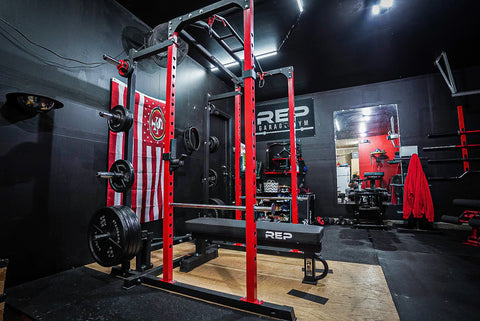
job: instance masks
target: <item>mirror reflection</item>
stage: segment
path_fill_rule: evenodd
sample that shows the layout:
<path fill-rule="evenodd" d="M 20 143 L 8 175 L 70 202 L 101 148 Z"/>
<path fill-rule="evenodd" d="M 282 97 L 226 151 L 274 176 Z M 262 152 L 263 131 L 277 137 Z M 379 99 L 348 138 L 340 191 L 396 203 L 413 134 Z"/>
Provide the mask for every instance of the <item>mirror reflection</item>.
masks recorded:
<path fill-rule="evenodd" d="M 338 203 L 355 204 L 355 194 L 359 191 L 369 191 L 376 190 L 375 195 L 382 194 L 382 204 L 399 204 L 403 198 L 401 194 L 402 172 L 399 156 L 400 139 L 397 108 L 397 104 L 391 104 L 342 110 L 334 112 L 334 121 L 335 135 L 337 186 Z"/>

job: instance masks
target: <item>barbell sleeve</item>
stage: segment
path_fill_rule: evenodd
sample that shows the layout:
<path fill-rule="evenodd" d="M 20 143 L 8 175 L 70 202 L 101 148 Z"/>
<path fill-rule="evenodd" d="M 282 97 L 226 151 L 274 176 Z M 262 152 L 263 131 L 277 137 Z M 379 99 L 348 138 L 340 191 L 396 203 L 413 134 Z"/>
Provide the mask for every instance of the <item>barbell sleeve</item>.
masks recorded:
<path fill-rule="evenodd" d="M 120 65 L 120 61 L 119 61 L 112 57 L 104 54 L 103 57 L 103 59 L 107 62 L 112 64 L 116 66 Z"/>
<path fill-rule="evenodd" d="M 97 177 L 102 178 L 109 179 L 113 177 L 122 177 L 125 175 L 121 173 L 109 172 L 97 172 Z"/>
<path fill-rule="evenodd" d="M 103 118 L 109 119 L 110 120 L 114 119 L 117 120 L 121 119 L 121 116 L 114 114 L 106 112 L 99 112 L 99 116 Z"/>
<path fill-rule="evenodd" d="M 93 240 L 95 241 L 103 239 L 108 238 L 111 236 L 110 233 L 105 233 L 103 234 L 98 234 L 93 236 Z"/>

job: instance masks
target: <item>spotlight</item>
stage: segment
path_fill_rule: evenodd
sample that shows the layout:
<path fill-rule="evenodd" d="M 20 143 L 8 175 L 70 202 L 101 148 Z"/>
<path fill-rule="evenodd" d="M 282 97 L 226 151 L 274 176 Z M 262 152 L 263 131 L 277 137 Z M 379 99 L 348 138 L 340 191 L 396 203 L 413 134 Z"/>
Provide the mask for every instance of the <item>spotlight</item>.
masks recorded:
<path fill-rule="evenodd" d="M 303 7 L 302 0 L 297 0 L 297 4 L 300 12 L 303 12 Z"/>
<path fill-rule="evenodd" d="M 380 6 L 383 8 L 389 8 L 393 6 L 393 0 L 381 0 L 380 2 Z"/>
<path fill-rule="evenodd" d="M 372 14 L 374 15 L 378 15 L 380 12 L 380 6 L 378 5 L 374 5 L 372 8 Z"/>

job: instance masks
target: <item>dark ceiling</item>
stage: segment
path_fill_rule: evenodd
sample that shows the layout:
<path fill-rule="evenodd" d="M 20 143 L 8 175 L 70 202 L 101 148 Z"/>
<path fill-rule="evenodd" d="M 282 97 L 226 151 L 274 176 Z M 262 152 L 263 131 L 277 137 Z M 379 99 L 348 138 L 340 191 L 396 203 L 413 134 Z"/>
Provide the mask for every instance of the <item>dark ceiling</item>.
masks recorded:
<path fill-rule="evenodd" d="M 447 52 L 452 69 L 456 69 L 478 65 L 478 52 L 475 45 L 480 38 L 480 0 L 395 0 L 392 8 L 376 16 L 371 15 L 372 0 L 302 0 L 304 8 L 296 26 L 276 56 L 260 60 L 263 69 L 267 70 L 292 65 L 295 69 L 295 91 L 296 95 L 402 78 L 436 72 L 433 62 L 443 49 Z M 291 27 L 297 20 L 299 12 L 296 0 L 256 0 L 255 5 L 255 48 L 256 54 L 277 49 Z M 139 18 L 152 27 L 176 17 L 215 2 L 211 0 L 181 1 L 116 0 Z M 267 80 L 265 87 L 256 91 L 258 101 L 286 96 L 286 82 L 278 76 Z M 242 15 L 238 11 L 224 13 L 225 17 L 241 32 Z M 217 47 L 207 44 L 207 48 L 220 58 L 226 57 Z M 217 22 L 214 27 L 221 33 L 223 27 Z M 210 65 L 201 59 L 197 59 L 206 66 Z M 196 57 L 191 48 L 189 55 Z"/>

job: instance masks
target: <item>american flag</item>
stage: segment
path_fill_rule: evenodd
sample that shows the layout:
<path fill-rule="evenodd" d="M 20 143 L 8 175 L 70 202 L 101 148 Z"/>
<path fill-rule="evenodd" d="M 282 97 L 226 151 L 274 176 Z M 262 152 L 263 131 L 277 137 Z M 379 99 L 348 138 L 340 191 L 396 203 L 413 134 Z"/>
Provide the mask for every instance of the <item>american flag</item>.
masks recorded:
<path fill-rule="evenodd" d="M 142 223 L 157 220 L 163 218 L 162 204 L 163 176 L 162 155 L 164 150 L 165 118 L 165 102 L 148 96 L 136 91 L 135 96 L 135 111 L 133 127 L 133 165 L 135 169 L 135 181 L 132 187 L 132 208 Z M 109 132 L 109 146 L 108 163 L 109 169 L 115 160 L 124 158 L 124 132 Z M 111 88 L 111 108 L 117 105 L 125 106 L 127 98 L 127 85 L 116 79 L 112 79 Z M 107 206 L 120 205 L 123 199 L 123 194 L 114 192 L 108 184 L 107 197 Z"/>

